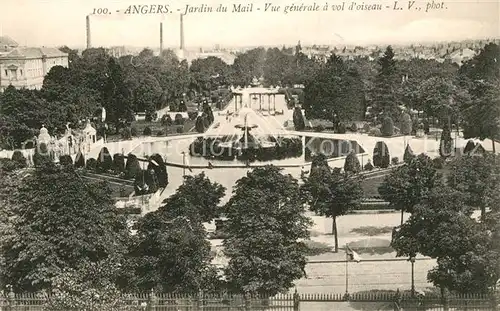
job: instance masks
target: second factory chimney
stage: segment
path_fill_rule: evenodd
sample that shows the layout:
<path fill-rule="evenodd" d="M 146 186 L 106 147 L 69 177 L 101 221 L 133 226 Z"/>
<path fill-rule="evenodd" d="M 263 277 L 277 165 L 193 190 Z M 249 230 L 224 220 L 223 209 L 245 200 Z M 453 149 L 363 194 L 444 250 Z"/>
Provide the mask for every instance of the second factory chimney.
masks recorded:
<path fill-rule="evenodd" d="M 91 37 L 90 20 L 90 15 L 87 15 L 86 18 L 86 48 L 89 49 L 91 48 Z"/>
<path fill-rule="evenodd" d="M 159 56 L 163 55 L 162 54 L 163 48 L 163 23 L 160 23 L 160 47 Z"/>

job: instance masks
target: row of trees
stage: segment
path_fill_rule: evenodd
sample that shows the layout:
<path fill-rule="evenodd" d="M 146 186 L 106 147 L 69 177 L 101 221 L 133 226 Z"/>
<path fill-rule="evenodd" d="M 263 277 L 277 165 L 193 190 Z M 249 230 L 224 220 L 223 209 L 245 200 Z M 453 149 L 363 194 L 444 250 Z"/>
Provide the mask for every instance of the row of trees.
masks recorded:
<path fill-rule="evenodd" d="M 435 168 L 430 158 L 423 154 L 416 156 L 409 152 L 405 156 L 405 164 L 394 169 L 385 179 L 379 188 L 380 195 L 394 208 L 401 211 L 401 225 L 393 232 L 392 245 L 396 250 L 398 256 L 412 257 L 419 254 L 437 259 L 437 266 L 429 272 L 428 279 L 444 291 L 449 290 L 466 293 L 471 292 L 488 292 L 500 277 L 500 248 L 498 242 L 500 235 L 500 215 L 498 207 L 500 188 L 500 173 L 497 156 L 486 154 L 466 154 L 452 161 L 447 176 L 443 177 Z M 407 222 L 403 221 L 403 212 L 411 213 Z M 481 210 L 479 218 L 473 215 L 474 210 Z"/>
<path fill-rule="evenodd" d="M 396 60 L 392 47 L 388 46 L 385 52 L 375 63 L 363 58 L 344 60 L 333 54 L 326 63 L 319 66 L 305 83 L 305 97 L 304 106 L 307 118 L 320 118 L 332 120 L 335 129 L 340 122 L 365 119 L 377 124 L 389 119 L 404 132 L 408 132 L 408 124 L 412 124 L 416 131 L 418 126 L 424 129 L 429 120 L 435 120 L 440 127 L 451 129 L 452 125 L 463 128 L 466 138 L 498 138 L 500 134 L 500 126 L 498 121 L 500 92 L 497 86 L 500 82 L 500 66 L 498 59 L 500 48 L 497 44 L 490 43 L 483 48 L 480 53 L 460 67 L 448 61 L 441 63 L 435 60 Z M 412 110 L 423 111 L 424 122 L 419 121 L 420 115 L 412 115 L 409 123 L 407 113 Z M 391 136 L 393 131 L 384 131 L 383 136 Z"/>
<path fill-rule="evenodd" d="M 361 204 L 363 193 L 361 186 L 360 166 L 353 152 L 346 160 L 344 171 L 330 168 L 321 154 L 314 157 L 309 176 L 302 176 L 302 184 L 273 165 L 255 169 L 238 181 L 228 203 L 219 205 L 227 190 L 202 174 L 185 178 L 184 182 L 160 209 L 141 218 L 134 227 L 136 234 L 131 235 L 125 220 L 114 207 L 106 184 L 96 184 L 81 178 L 72 166 L 57 166 L 45 161 L 32 173 L 24 176 L 17 171 L 4 171 L 0 189 L 0 203 L 7 208 L 2 210 L 1 267 L 3 286 L 9 284 L 19 291 L 36 291 L 41 290 L 62 291 L 69 295 L 81 295 L 76 288 L 90 286 L 90 290 L 145 291 L 152 289 L 162 292 L 188 292 L 229 290 L 237 293 L 273 294 L 290 288 L 295 280 L 302 276 L 306 261 L 306 248 L 301 239 L 307 239 L 310 220 L 304 216 L 305 206 L 318 214 L 332 218 L 335 248 L 338 252 L 336 220 Z M 499 213 L 497 205 L 500 186 L 499 172 L 493 156 L 466 155 L 452 162 L 451 174 L 445 179 L 437 172 L 429 158 L 423 154 L 416 156 L 409 151 L 405 155 L 405 164 L 394 169 L 380 188 L 381 195 L 395 208 L 411 213 L 411 217 L 394 232 L 392 244 L 400 256 L 414 256 L 418 253 L 438 259 L 438 267 L 429 273 L 429 279 L 441 288 L 458 291 L 486 291 L 499 277 Z M 229 259 L 229 264 L 223 271 L 226 279 L 220 278 L 210 263 L 212 256 L 203 223 L 217 219 L 222 213 L 229 219 L 225 228 L 224 253 Z M 472 211 L 481 209 L 480 221 L 473 219 Z M 68 277 L 75 281 L 65 283 Z"/>
<path fill-rule="evenodd" d="M 255 169 L 236 183 L 232 197 L 227 204 L 220 206 L 221 198 L 225 196 L 226 189 L 218 183 L 211 182 L 204 174 L 186 177 L 183 183 L 161 208 L 142 217 L 133 227 L 136 233 L 132 234 L 125 218 L 114 206 L 108 186 L 103 183 L 94 183 L 82 178 L 72 166 L 59 166 L 46 162 L 27 175 L 19 175 L 20 171 L 2 172 L 0 199 L 2 206 L 0 249 L 2 259 L 0 268 L 2 288 L 11 285 L 15 291 L 47 291 L 64 295 L 70 300 L 81 300 L 91 291 L 103 296 L 121 292 L 144 292 L 153 289 L 159 292 L 175 292 L 192 293 L 227 290 L 239 293 L 260 293 L 273 294 L 290 288 L 295 280 L 302 276 L 306 262 L 304 243 L 299 240 L 308 238 L 309 219 L 304 216 L 304 200 L 299 191 L 298 181 L 290 176 L 282 174 L 281 169 L 271 166 Z M 203 224 L 219 217 L 222 212 L 228 218 L 224 253 L 230 260 L 225 272 L 225 281 L 217 276 L 217 271 L 210 264 L 213 257 Z M 257 262 L 251 258 L 261 258 Z"/>

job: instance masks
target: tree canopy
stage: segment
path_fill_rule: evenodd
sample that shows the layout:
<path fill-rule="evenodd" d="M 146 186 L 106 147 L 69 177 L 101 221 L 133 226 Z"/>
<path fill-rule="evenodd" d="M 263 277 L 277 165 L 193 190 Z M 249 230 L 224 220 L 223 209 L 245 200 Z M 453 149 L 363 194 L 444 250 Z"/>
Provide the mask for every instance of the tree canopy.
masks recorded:
<path fill-rule="evenodd" d="M 273 166 L 268 166 L 261 168 L 256 168 L 237 181 L 231 198 L 224 208 L 224 213 L 228 219 L 224 231 L 228 237 L 223 241 L 224 253 L 230 260 L 225 272 L 231 290 L 240 293 L 248 293 L 270 295 L 285 291 L 293 286 L 293 282 L 303 276 L 306 262 L 306 248 L 304 243 L 298 241 L 309 236 L 307 228 L 310 224 L 310 220 L 304 215 L 304 202 L 300 194 L 298 181 L 291 176 L 282 174 L 281 169 Z"/>

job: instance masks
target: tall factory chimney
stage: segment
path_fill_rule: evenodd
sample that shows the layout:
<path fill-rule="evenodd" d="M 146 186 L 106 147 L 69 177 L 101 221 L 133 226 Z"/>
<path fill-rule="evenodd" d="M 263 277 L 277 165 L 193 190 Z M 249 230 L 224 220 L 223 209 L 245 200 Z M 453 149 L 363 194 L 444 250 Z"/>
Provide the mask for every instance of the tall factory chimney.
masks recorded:
<path fill-rule="evenodd" d="M 180 17 L 180 50 L 183 51 L 184 51 L 184 31 L 183 18 L 183 14 L 181 14 Z"/>
<path fill-rule="evenodd" d="M 160 26 L 160 51 L 159 56 L 163 55 L 162 54 L 163 48 L 163 24 L 161 21 Z"/>
<path fill-rule="evenodd" d="M 89 49 L 91 48 L 91 37 L 90 20 L 90 15 L 87 15 L 86 18 L 86 40 L 87 40 L 86 44 L 86 48 Z"/>

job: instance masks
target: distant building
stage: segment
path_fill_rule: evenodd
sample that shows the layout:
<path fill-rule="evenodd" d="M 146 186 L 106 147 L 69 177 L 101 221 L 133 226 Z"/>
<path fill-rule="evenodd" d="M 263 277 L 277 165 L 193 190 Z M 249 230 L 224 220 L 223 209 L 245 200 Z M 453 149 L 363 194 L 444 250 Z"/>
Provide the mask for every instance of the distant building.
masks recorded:
<path fill-rule="evenodd" d="M 20 47 L 15 41 L 8 37 L 0 37 L 0 92 L 4 90 L 10 85 L 17 88 L 38 89 L 42 87 L 44 78 L 53 66 L 58 66 L 68 67 L 68 54 L 62 52 L 58 49 L 54 48 L 36 47 Z"/>

